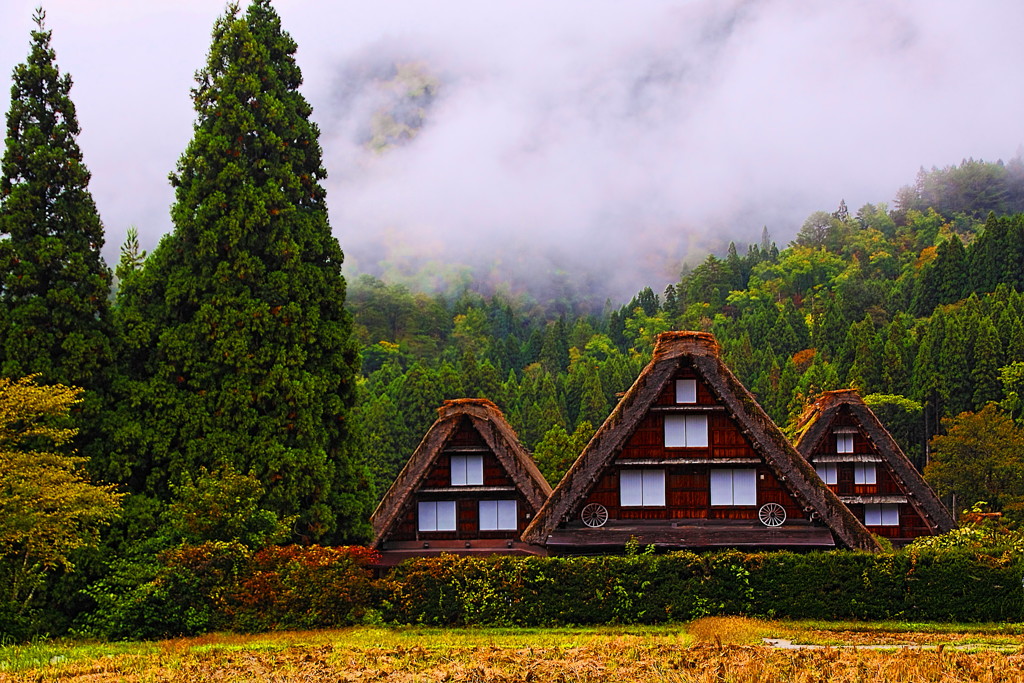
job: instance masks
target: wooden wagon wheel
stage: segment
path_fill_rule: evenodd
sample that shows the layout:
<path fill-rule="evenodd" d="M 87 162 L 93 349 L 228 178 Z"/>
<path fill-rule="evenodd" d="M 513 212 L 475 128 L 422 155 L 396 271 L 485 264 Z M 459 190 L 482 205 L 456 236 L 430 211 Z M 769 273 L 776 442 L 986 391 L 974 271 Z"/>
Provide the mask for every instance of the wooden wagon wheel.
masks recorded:
<path fill-rule="evenodd" d="M 585 526 L 594 528 L 603 526 L 607 521 L 609 517 L 608 510 L 604 505 L 597 503 L 590 503 L 583 508 L 581 512 L 581 519 Z"/>
<path fill-rule="evenodd" d="M 762 524 L 769 527 L 777 527 L 782 525 L 785 521 L 787 516 L 784 507 L 775 502 L 762 505 L 758 513 L 758 517 Z"/>

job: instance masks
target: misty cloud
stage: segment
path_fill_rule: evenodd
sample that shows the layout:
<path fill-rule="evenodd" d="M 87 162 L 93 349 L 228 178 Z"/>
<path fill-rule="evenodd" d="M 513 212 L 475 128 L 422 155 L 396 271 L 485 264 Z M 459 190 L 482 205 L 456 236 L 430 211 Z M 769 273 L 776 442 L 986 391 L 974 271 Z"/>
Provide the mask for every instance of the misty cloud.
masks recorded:
<path fill-rule="evenodd" d="M 782 246 L 812 210 L 891 200 L 899 186 L 912 181 L 919 166 L 956 164 L 963 158 L 1010 158 L 1023 140 L 1024 96 L 1016 85 L 1024 7 L 1015 2 L 808 3 L 785 0 L 758 2 L 565 2 L 555 3 L 391 2 L 327 8 L 307 0 L 279 0 L 284 25 L 297 40 L 307 95 L 322 130 L 332 224 L 349 258 L 348 270 L 391 273 L 428 264 L 439 273 L 467 263 L 480 280 L 592 288 L 597 297 L 627 298 L 643 285 L 661 286 L 677 277 L 680 264 L 735 241 L 755 242 L 764 224 Z M 59 64 L 73 75 L 87 163 L 94 173 L 93 190 L 108 230 L 110 261 L 129 223 L 138 225 L 148 248 L 169 228 L 167 175 L 190 136 L 189 76 L 201 66 L 219 3 L 197 0 L 144 6 L 58 1 L 47 7 Z M 19 0 L 1 11 L 3 60 L 11 66 L 25 58 L 32 3 Z M 394 77 L 410 65 L 437 86 L 428 96 L 403 98 Z M 402 138 L 381 152 L 367 147 L 385 112 L 384 128 Z"/>

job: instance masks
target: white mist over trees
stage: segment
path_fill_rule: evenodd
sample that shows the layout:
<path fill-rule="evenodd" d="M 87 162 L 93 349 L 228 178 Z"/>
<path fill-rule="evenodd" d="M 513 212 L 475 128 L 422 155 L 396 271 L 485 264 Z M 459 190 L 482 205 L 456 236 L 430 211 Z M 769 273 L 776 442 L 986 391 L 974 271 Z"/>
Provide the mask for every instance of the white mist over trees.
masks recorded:
<path fill-rule="evenodd" d="M 943 2 L 823 4 L 812 7 L 786 0 L 753 3 L 700 1 L 680 4 L 411 2 L 334 7 L 298 0 L 279 9 L 301 45 L 309 98 L 322 131 L 332 224 L 349 257 L 348 270 L 391 274 L 432 261 L 436 271 L 469 261 L 476 280 L 571 283 L 623 300 L 644 285 L 675 280 L 681 258 L 697 264 L 707 250 L 756 241 L 764 224 L 783 246 L 813 210 L 832 210 L 843 197 L 854 212 L 866 202 L 890 201 L 919 167 L 947 166 L 968 157 L 1010 160 L 1020 142 L 1024 95 L 1013 86 L 1024 6 L 1010 1 L 971 5 Z M 85 151 L 95 175 L 93 189 L 108 232 L 107 260 L 112 263 L 127 226 L 138 225 L 142 249 L 151 249 L 169 227 L 166 176 L 189 137 L 191 113 L 184 97 L 220 3 L 192 0 L 163 9 L 147 4 L 107 9 L 58 0 L 47 5 L 68 69 L 75 74 Z M 418 63 L 438 84 L 416 139 L 382 153 L 364 146 L 374 110 L 363 108 L 397 68 Z M 20 45 L 34 2 L 15 0 L 0 8 L 0 58 L 13 65 L 22 55 L 6 56 L 6 44 Z M 133 97 L 120 96 L 129 81 Z"/>

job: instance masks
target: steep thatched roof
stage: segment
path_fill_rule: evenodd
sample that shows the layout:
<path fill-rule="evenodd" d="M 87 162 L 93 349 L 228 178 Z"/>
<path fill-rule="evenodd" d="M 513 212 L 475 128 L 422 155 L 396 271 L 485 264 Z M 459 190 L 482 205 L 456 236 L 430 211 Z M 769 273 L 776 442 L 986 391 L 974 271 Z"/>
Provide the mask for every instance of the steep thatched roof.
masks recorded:
<path fill-rule="evenodd" d="M 659 335 L 652 359 L 594 436 L 533 521 L 523 533 L 523 541 L 541 545 L 557 527 L 576 513 L 606 468 L 612 464 L 668 382 L 672 380 L 684 363 L 692 367 L 748 438 L 756 451 L 804 509 L 815 513 L 828 526 L 839 543 L 851 548 L 875 551 L 880 548 L 872 536 L 840 500 L 825 486 L 809 463 L 801 457 L 752 396 L 720 359 L 719 345 L 711 334 L 699 332 L 677 331 Z"/>
<path fill-rule="evenodd" d="M 797 425 L 796 449 L 808 460 L 822 442 L 831 437 L 833 424 L 842 415 L 847 414 L 851 416 L 888 465 L 900 485 L 906 490 L 910 502 L 937 534 L 954 528 L 955 522 L 952 516 L 904 453 L 888 431 L 855 389 L 824 392 L 801 416 Z"/>
<path fill-rule="evenodd" d="M 553 490 L 540 472 L 532 457 L 519 442 L 518 438 L 500 410 L 494 403 L 486 399 L 467 399 L 446 400 L 438 410 L 439 417 L 430 428 L 371 516 L 371 522 L 374 532 L 373 546 L 378 547 L 388 531 L 398 519 L 407 500 L 416 490 L 451 437 L 457 430 L 462 419 L 468 419 L 500 462 L 521 493 L 536 511 L 541 507 Z"/>

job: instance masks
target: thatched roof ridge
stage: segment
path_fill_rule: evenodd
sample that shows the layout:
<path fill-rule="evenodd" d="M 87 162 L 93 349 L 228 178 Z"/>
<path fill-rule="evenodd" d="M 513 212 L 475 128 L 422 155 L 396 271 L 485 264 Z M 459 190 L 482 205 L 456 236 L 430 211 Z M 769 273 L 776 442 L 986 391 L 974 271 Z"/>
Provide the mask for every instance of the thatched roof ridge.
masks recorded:
<path fill-rule="evenodd" d="M 529 452 L 521 445 L 516 434 L 498 407 L 491 401 L 479 398 L 446 400 L 438 410 L 439 417 L 429 429 L 408 461 L 373 513 L 370 520 L 374 531 L 373 547 L 378 547 L 387 532 L 398 519 L 407 500 L 418 487 L 458 426 L 463 417 L 468 418 L 534 510 L 540 509 L 552 491 Z"/>
<path fill-rule="evenodd" d="M 607 466 L 613 462 L 668 382 L 674 377 L 682 363 L 689 363 L 737 422 L 779 480 L 785 482 L 804 509 L 816 513 L 831 530 L 839 542 L 851 548 L 875 551 L 880 548 L 872 536 L 848 509 L 821 481 L 811 466 L 797 452 L 752 396 L 720 359 L 720 347 L 712 335 L 701 332 L 675 331 L 659 335 L 653 357 L 588 444 L 523 535 L 525 542 L 542 544 L 558 525 L 574 513 Z"/>
<path fill-rule="evenodd" d="M 797 427 L 796 448 L 807 460 L 824 440 L 830 437 L 832 424 L 844 409 L 849 412 L 889 466 L 893 474 L 909 494 L 909 500 L 927 522 L 940 534 L 955 528 L 955 521 L 950 512 L 923 478 L 878 418 L 855 389 L 846 389 L 825 392 L 803 412 Z"/>

